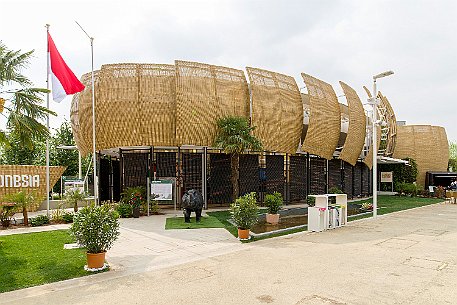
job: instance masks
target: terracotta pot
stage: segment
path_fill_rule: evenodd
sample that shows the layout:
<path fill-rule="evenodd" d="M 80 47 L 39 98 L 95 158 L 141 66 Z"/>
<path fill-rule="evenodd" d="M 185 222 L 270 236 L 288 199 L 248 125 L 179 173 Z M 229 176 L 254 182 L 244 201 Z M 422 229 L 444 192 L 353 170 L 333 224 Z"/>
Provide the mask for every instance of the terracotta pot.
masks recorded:
<path fill-rule="evenodd" d="M 271 214 L 267 213 L 266 216 L 266 222 L 270 223 L 271 224 L 275 225 L 279 223 L 279 220 L 280 214 Z"/>
<path fill-rule="evenodd" d="M 87 257 L 87 264 L 88 268 L 100 268 L 104 266 L 105 260 L 105 256 L 106 252 L 101 252 L 103 253 L 86 253 Z"/>
<path fill-rule="evenodd" d="M 238 228 L 238 235 L 239 239 L 244 240 L 248 240 L 249 238 L 249 234 L 250 230 L 248 229 L 242 229 Z"/>
<path fill-rule="evenodd" d="M 134 207 L 133 210 L 133 217 L 135 218 L 139 218 L 140 216 L 140 207 Z"/>

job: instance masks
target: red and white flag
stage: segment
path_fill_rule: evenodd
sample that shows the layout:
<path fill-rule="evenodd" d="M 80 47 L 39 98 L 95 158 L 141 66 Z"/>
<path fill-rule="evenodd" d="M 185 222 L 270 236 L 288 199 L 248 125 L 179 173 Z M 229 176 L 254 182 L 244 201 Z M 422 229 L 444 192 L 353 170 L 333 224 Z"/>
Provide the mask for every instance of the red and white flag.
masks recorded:
<path fill-rule="evenodd" d="M 48 34 L 48 53 L 50 65 L 48 72 L 51 76 L 52 80 L 52 92 L 53 100 L 57 102 L 61 102 L 67 95 L 73 94 L 84 90 L 85 86 L 79 81 L 75 75 L 70 69 L 65 62 L 58 51 L 49 33 Z"/>

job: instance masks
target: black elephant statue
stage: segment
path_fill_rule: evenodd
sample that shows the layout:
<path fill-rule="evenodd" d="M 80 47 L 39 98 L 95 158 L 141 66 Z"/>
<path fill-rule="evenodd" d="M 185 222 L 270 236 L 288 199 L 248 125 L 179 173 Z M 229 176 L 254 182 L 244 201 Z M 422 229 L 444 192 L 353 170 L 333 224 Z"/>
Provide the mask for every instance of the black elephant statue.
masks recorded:
<path fill-rule="evenodd" d="M 203 198 L 201 194 L 198 190 L 192 189 L 190 190 L 189 190 L 183 195 L 182 200 L 182 204 L 184 216 L 185 218 L 185 222 L 189 223 L 190 221 L 191 213 L 195 211 L 196 217 L 196 221 L 199 222 L 201 218 L 201 216 L 203 205 Z"/>

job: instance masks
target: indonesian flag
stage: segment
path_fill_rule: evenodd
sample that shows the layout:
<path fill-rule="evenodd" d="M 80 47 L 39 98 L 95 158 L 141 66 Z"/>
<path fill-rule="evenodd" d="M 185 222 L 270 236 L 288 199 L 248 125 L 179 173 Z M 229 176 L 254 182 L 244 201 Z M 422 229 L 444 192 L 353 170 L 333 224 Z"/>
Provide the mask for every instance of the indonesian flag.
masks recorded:
<path fill-rule="evenodd" d="M 49 33 L 48 34 L 48 55 L 50 58 L 50 68 L 47 73 L 51 74 L 52 82 L 52 90 L 53 100 L 57 102 L 61 102 L 66 96 L 72 94 L 82 91 L 85 87 L 77 78 L 67 65 L 61 56 L 56 47 Z"/>

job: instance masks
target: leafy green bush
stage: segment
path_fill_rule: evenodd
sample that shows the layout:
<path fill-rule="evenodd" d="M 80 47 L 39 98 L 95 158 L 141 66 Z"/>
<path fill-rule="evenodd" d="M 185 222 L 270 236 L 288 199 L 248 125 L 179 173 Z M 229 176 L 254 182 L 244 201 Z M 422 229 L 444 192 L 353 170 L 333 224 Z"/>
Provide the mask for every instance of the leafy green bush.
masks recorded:
<path fill-rule="evenodd" d="M 99 206 L 91 205 L 81 209 L 74 217 L 74 221 L 70 229 L 70 233 L 73 235 L 77 242 L 79 244 L 86 248 L 88 253 L 99 253 L 104 252 L 111 248 L 112 245 L 119 235 L 119 214 L 108 205 Z"/>
<path fill-rule="evenodd" d="M 0 205 L 0 220 L 2 227 L 6 228 L 10 225 L 12 218 L 15 213 L 16 204 L 14 203 L 9 203 L 11 204 L 6 204 Z"/>
<path fill-rule="evenodd" d="M 344 192 L 340 189 L 337 187 L 331 187 L 330 189 L 329 187 L 328 193 L 331 194 L 344 194 Z"/>
<path fill-rule="evenodd" d="M 277 214 L 281 208 L 281 207 L 283 204 L 283 200 L 282 196 L 279 192 L 275 192 L 272 194 L 267 194 L 264 201 L 265 203 L 265 205 L 268 209 L 268 213 L 271 214 Z"/>
<path fill-rule="evenodd" d="M 46 224 L 49 224 L 50 220 L 48 216 L 46 215 L 38 215 L 38 216 L 31 218 L 30 217 L 30 222 L 31 226 L 35 227 L 38 226 L 42 226 Z"/>
<path fill-rule="evenodd" d="M 402 196 L 402 194 L 407 195 L 414 197 L 418 194 L 417 193 L 418 189 L 416 185 L 412 183 L 399 183 L 396 185 L 396 189 Z"/>
<path fill-rule="evenodd" d="M 307 203 L 309 207 L 313 207 L 315 204 L 315 197 L 308 196 L 307 199 Z"/>
<path fill-rule="evenodd" d="M 230 206 L 233 219 L 236 225 L 240 229 L 250 229 L 258 220 L 258 207 L 256 201 L 256 194 L 257 193 L 253 192 L 240 197 Z"/>
<path fill-rule="evenodd" d="M 133 210 L 132 206 L 126 203 L 122 203 L 122 201 L 118 206 L 117 204 L 116 210 L 119 214 L 121 218 L 128 218 L 132 217 L 133 211 Z"/>
<path fill-rule="evenodd" d="M 75 214 L 71 212 L 65 212 L 62 216 L 63 221 L 66 223 L 72 223 L 74 218 L 74 216 Z"/>

